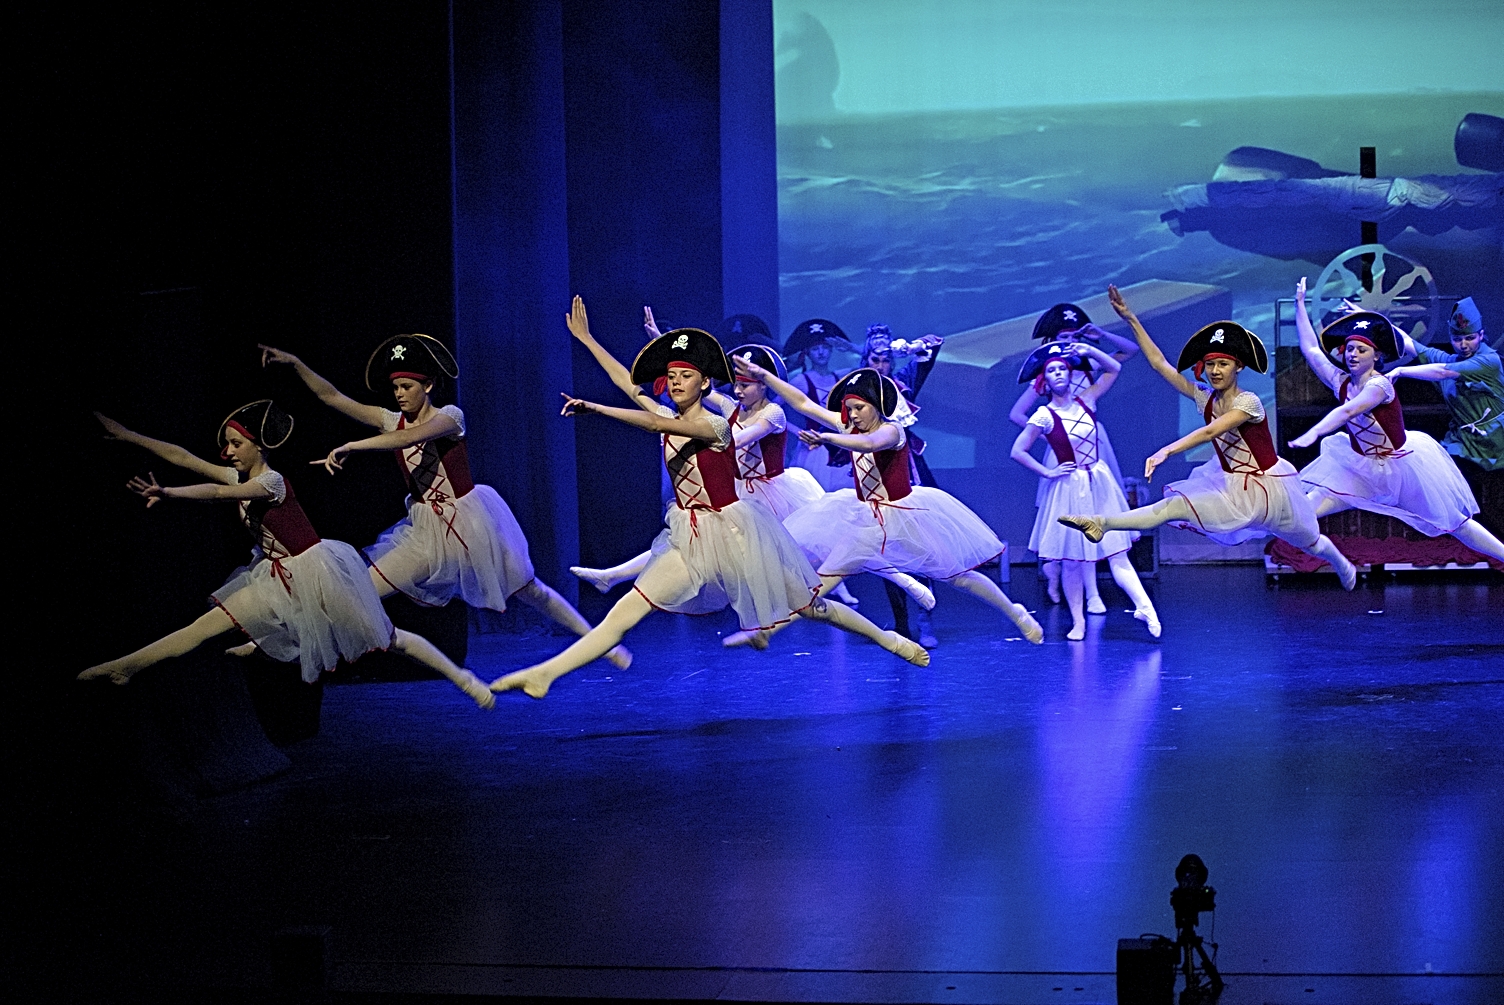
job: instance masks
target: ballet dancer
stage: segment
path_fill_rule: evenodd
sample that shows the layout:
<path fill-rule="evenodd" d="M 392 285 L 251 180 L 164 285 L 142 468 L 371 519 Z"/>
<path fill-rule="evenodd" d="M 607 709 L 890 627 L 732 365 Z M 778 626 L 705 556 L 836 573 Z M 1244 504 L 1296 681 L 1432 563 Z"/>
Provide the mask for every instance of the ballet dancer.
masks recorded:
<path fill-rule="evenodd" d="M 351 451 L 394 451 L 408 489 L 408 516 L 384 532 L 367 551 L 371 577 L 382 599 L 398 591 L 425 606 L 443 606 L 459 595 L 469 606 L 503 611 L 514 596 L 577 635 L 584 636 L 591 627 L 570 603 L 535 576 L 525 537 L 511 510 L 491 486 L 474 484 L 467 459 L 464 413 L 455 405 L 436 407 L 431 396 L 441 380 L 458 378 L 458 366 L 446 347 L 436 339 L 417 334 L 396 336 L 381 343 L 367 361 L 366 385 L 374 393 L 390 387 L 399 411 L 360 403 L 345 395 L 293 354 L 262 344 L 263 365 L 288 364 L 323 404 L 381 433 L 335 447 L 320 464 L 332 474 L 341 469 Z M 623 647 L 604 655 L 623 670 L 631 664 L 631 654 Z"/>
<path fill-rule="evenodd" d="M 1450 534 L 1475 551 L 1504 564 L 1504 544 L 1473 518 L 1480 511 L 1470 487 L 1447 452 L 1426 432 L 1406 429 L 1394 386 L 1377 368 L 1414 346 L 1382 314 L 1361 311 L 1346 314 L 1328 325 L 1318 337 L 1305 311 L 1305 279 L 1296 288 L 1296 324 L 1303 356 L 1321 381 L 1333 391 L 1340 404 L 1290 444 L 1304 449 L 1320 441 L 1320 455 L 1300 471 L 1301 483 L 1319 518 L 1351 508 L 1394 516 L 1429 537 Z M 1343 367 L 1334 366 L 1332 358 L 1341 359 Z"/>
<path fill-rule="evenodd" d="M 1019 374 L 1019 383 L 1038 383 L 1051 394 L 1049 404 L 1036 409 L 1012 447 L 1011 458 L 1043 478 L 1047 489 L 1038 511 L 1028 547 L 1044 560 L 1062 562 L 1065 593 L 1073 623 L 1067 639 L 1080 642 L 1085 636 L 1084 604 L 1085 580 L 1094 578 L 1095 563 L 1105 558 L 1115 580 L 1135 603 L 1134 617 L 1145 624 L 1152 637 L 1159 638 L 1162 629 L 1157 614 L 1127 555 L 1133 541 L 1127 532 L 1114 530 L 1095 543 L 1059 525 L 1058 516 L 1086 511 L 1113 515 L 1127 510 L 1126 499 L 1099 451 L 1103 431 L 1095 413 L 1095 404 L 1114 384 L 1122 363 L 1095 347 L 1082 343 L 1051 342 L 1037 348 L 1027 358 Z M 1094 363 L 1101 369 L 1099 379 L 1078 392 L 1073 390 L 1073 376 Z M 1029 450 L 1042 434 L 1057 464 L 1050 468 L 1031 456 Z"/>
<path fill-rule="evenodd" d="M 494 707 L 494 697 L 473 673 L 454 664 L 423 637 L 391 626 L 358 552 L 348 544 L 318 537 L 287 480 L 268 465 L 268 454 L 291 436 L 293 419 L 267 399 L 239 408 L 222 423 L 217 436 L 227 466 L 213 464 L 176 445 L 144 436 L 96 412 L 108 438 L 142 447 L 170 463 L 207 479 L 206 483 L 183 486 L 160 486 L 153 475 L 133 478 L 126 487 L 144 498 L 148 509 L 164 499 L 236 502 L 241 520 L 253 538 L 252 562 L 234 573 L 211 597 L 214 606 L 194 622 L 124 657 L 91 667 L 78 676 L 82 680 L 106 677 L 123 685 L 136 673 L 160 661 L 185 654 L 224 633 L 238 628 L 252 645 L 279 662 L 299 661 L 303 680 L 312 682 L 342 659 L 351 663 L 368 651 L 391 648 L 445 676 L 483 708 Z"/>
<path fill-rule="evenodd" d="M 1004 548 L 991 529 L 958 500 L 938 488 L 912 485 L 905 428 L 892 419 L 903 397 L 894 381 L 867 367 L 848 374 L 834 385 L 824 408 L 809 399 L 801 390 L 755 364 L 737 357 L 736 370 L 764 382 L 792 408 L 830 430 L 802 430 L 799 436 L 812 446 L 835 445 L 852 452 L 855 487 L 828 494 L 793 514 L 785 524 L 819 572 L 822 594 L 846 576 L 862 572 L 900 571 L 943 581 L 1001 610 L 1031 642 L 1042 642 L 1042 630 L 1022 605 L 1012 602 L 994 582 L 974 570 L 1000 555 Z"/>
<path fill-rule="evenodd" d="M 564 395 L 563 416 L 598 414 L 660 435 L 675 492 L 675 504 L 666 515 L 667 526 L 654 541 L 648 565 L 597 627 L 554 658 L 492 681 L 492 691 L 521 690 L 533 698 L 544 698 L 554 681 L 614 647 L 626 632 L 654 610 L 705 615 L 731 606 L 750 644 L 765 649 L 769 632 L 803 616 L 864 636 L 916 666 L 929 665 L 928 652 L 895 633 L 883 631 L 851 609 L 819 595 L 820 579 L 770 508 L 739 499 L 730 423 L 703 404 L 713 379 L 731 383 L 731 371 L 721 347 L 711 335 L 698 329 L 673 329 L 646 345 L 628 371 L 591 336 L 584 304 L 577 295 L 565 322 L 621 389 L 631 395 L 636 408 L 614 408 Z M 675 407 L 664 406 L 640 387 L 651 384 L 656 395 L 666 391 Z"/>
<path fill-rule="evenodd" d="M 844 374 L 831 368 L 832 353 L 836 348 L 855 351 L 842 329 L 833 322 L 822 318 L 804 320 L 793 330 L 783 349 L 783 356 L 798 369 L 786 379 L 803 389 L 812 400 L 824 402 L 835 382 Z M 797 438 L 790 445 L 790 463 L 810 471 L 825 491 L 836 491 L 846 486 L 850 478 L 850 457 L 846 452 L 835 449 L 810 448 Z M 800 416 L 793 419 L 797 426 L 809 421 Z"/>
<path fill-rule="evenodd" d="M 1145 461 L 1145 481 L 1172 455 L 1211 442 L 1216 456 L 1194 469 L 1187 479 L 1166 485 L 1164 500 L 1119 514 L 1075 514 L 1059 517 L 1060 523 L 1081 530 L 1091 542 L 1101 541 L 1107 530 L 1147 530 L 1167 523 L 1199 532 L 1227 546 L 1271 534 L 1330 563 L 1347 591 L 1355 587 L 1357 570 L 1319 529 L 1314 508 L 1300 488 L 1298 472 L 1288 460 L 1278 457 L 1259 396 L 1238 387 L 1238 372 L 1249 365 L 1259 372 L 1267 371 L 1267 352 L 1258 337 L 1232 321 L 1215 322 L 1200 329 L 1185 343 L 1175 367 L 1170 364 L 1115 287 L 1109 287 L 1110 303 L 1131 327 L 1149 364 L 1181 394 L 1193 400 L 1206 425 L 1157 450 Z M 1198 380 L 1204 376 L 1209 387 L 1185 378 L 1180 371 L 1193 368 Z"/>

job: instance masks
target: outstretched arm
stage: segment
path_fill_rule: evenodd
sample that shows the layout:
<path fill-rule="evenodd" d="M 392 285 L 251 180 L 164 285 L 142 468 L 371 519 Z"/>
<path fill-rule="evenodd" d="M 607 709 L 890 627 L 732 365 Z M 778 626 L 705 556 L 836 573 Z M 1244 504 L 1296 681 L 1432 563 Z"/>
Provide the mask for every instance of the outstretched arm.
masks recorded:
<path fill-rule="evenodd" d="M 1181 394 L 1194 400 L 1195 396 L 1195 385 L 1171 365 L 1157 345 L 1151 339 L 1141 323 L 1121 295 L 1115 286 L 1109 286 L 1109 300 L 1115 310 L 1133 329 L 1139 347 L 1154 370 L 1158 373 Z"/>
<path fill-rule="evenodd" d="M 379 428 L 382 424 L 384 410 L 376 406 L 362 404 L 342 393 L 330 382 L 312 370 L 296 356 L 270 346 L 261 344 L 263 368 L 273 363 L 291 365 L 300 378 L 322 403 L 363 424 Z"/>
<path fill-rule="evenodd" d="M 238 476 L 232 467 L 214 464 L 196 456 L 180 446 L 137 433 L 96 411 L 94 415 L 105 429 L 106 438 L 132 444 L 146 449 L 169 463 L 222 483 L 238 481 Z"/>
<path fill-rule="evenodd" d="M 1301 436 L 1289 441 L 1291 446 L 1304 448 L 1312 445 L 1321 437 L 1342 428 L 1346 423 L 1355 417 L 1383 404 L 1384 394 L 1381 388 L 1370 384 L 1350 400 L 1332 410 Z"/>
<path fill-rule="evenodd" d="M 804 429 L 798 432 L 800 440 L 809 446 L 832 446 L 854 451 L 867 452 L 891 449 L 897 446 L 899 439 L 898 427 L 886 422 L 870 433 L 842 433 Z"/>
<path fill-rule="evenodd" d="M 1211 423 L 1200 428 L 1155 452 L 1145 462 L 1145 481 L 1151 480 L 1153 471 L 1167 460 L 1169 456 L 1189 450 L 1196 446 L 1210 442 L 1217 437 L 1238 427 L 1253 417 L 1237 408 L 1232 410 L 1214 419 Z"/>
<path fill-rule="evenodd" d="M 1401 377 L 1433 381 L 1453 379 L 1463 375 L 1458 371 L 1449 369 L 1447 364 L 1437 363 L 1429 363 L 1397 367 L 1386 372 L 1386 376 L 1392 380 Z"/>
<path fill-rule="evenodd" d="M 581 297 L 577 295 L 572 298 L 571 311 L 565 317 L 565 323 L 572 335 L 585 346 L 607 374 L 614 385 L 640 408 L 646 412 L 655 413 L 659 402 L 642 392 L 641 388 L 632 383 L 629 370 L 611 355 L 594 337 L 590 331 L 587 312 Z M 645 307 L 646 327 L 653 324 L 650 311 Z"/>
<path fill-rule="evenodd" d="M 813 401 L 800 389 L 763 368 L 745 359 L 733 356 L 732 361 L 737 373 L 760 381 L 780 396 L 785 403 L 802 414 L 836 431 L 841 431 L 842 425 L 839 414 L 822 407 Z"/>
<path fill-rule="evenodd" d="M 149 473 L 147 478 L 134 477 L 127 484 L 128 489 L 145 498 L 148 509 L 163 499 L 171 498 L 200 501 L 217 501 L 268 498 L 271 494 L 265 486 L 255 481 L 234 484 L 210 483 L 182 486 L 162 486 L 158 484 L 153 473 Z"/>
<path fill-rule="evenodd" d="M 1306 278 L 1302 277 L 1297 285 L 1295 293 L 1295 320 L 1301 351 L 1308 364 L 1324 384 L 1336 391 L 1345 375 L 1325 354 L 1306 310 Z"/>
<path fill-rule="evenodd" d="M 331 474 L 342 468 L 344 460 L 349 453 L 359 451 L 400 450 L 431 440 L 460 434 L 460 427 L 454 418 L 441 411 L 421 423 L 354 441 L 350 441 L 335 448 L 323 459 L 311 461 L 311 465 L 323 465 Z"/>
<path fill-rule="evenodd" d="M 596 414 L 615 419 L 629 425 L 657 433 L 705 440 L 714 442 L 719 438 L 715 428 L 706 418 L 687 419 L 597 404 L 563 394 L 565 402 L 560 414 L 569 417 L 576 417 L 586 414 Z"/>

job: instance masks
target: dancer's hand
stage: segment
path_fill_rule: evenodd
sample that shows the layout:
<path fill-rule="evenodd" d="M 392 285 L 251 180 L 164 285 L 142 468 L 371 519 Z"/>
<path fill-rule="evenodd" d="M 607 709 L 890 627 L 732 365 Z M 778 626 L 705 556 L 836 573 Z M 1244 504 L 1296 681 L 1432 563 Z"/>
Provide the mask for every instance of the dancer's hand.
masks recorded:
<path fill-rule="evenodd" d="M 752 362 L 747 358 L 732 356 L 730 358 L 735 371 L 738 375 L 745 376 L 761 381 L 768 376 L 768 370 Z"/>
<path fill-rule="evenodd" d="M 153 473 L 149 472 L 146 480 L 138 476 L 132 478 L 127 484 L 128 489 L 144 498 L 148 509 L 166 497 L 166 490 L 158 484 Z"/>
<path fill-rule="evenodd" d="M 560 414 L 565 417 L 575 417 L 588 413 L 594 409 L 591 403 L 582 399 L 575 398 L 566 393 L 560 392 L 565 401 Z"/>
<path fill-rule="evenodd" d="M 661 336 L 661 333 L 655 321 L 651 307 L 644 304 L 644 329 L 647 336 L 650 341 Z"/>
<path fill-rule="evenodd" d="M 1110 304 L 1118 315 L 1125 320 L 1131 320 L 1135 315 L 1115 285 L 1109 285 L 1108 295 Z"/>
<path fill-rule="evenodd" d="M 1294 298 L 1297 305 L 1304 306 L 1307 294 L 1307 279 L 1303 275 L 1296 285 L 1295 295 Z"/>
<path fill-rule="evenodd" d="M 565 316 L 565 323 L 572 335 L 581 342 L 588 344 L 594 341 L 590 331 L 586 309 L 581 296 L 575 295 L 572 300 L 570 312 Z"/>
<path fill-rule="evenodd" d="M 1061 463 L 1058 467 L 1047 471 L 1046 477 L 1053 479 L 1060 478 L 1072 474 L 1078 469 L 1075 461 Z"/>
<path fill-rule="evenodd" d="M 823 435 L 825 431 L 801 428 L 797 430 L 799 440 L 808 446 L 812 447 L 824 445 Z"/>
<path fill-rule="evenodd" d="M 297 356 L 264 344 L 257 344 L 262 353 L 261 362 L 263 368 L 273 363 L 295 365 L 301 362 Z"/>
<path fill-rule="evenodd" d="M 104 428 L 106 440 L 128 441 L 134 434 L 120 423 L 105 416 L 96 410 L 94 416 Z"/>
<path fill-rule="evenodd" d="M 1169 457 L 1168 451 L 1162 448 L 1146 459 L 1144 471 L 1145 482 L 1152 480 L 1152 476 L 1155 469 L 1167 461 Z"/>
<path fill-rule="evenodd" d="M 337 471 L 342 469 L 345 458 L 352 450 L 348 443 L 337 447 L 330 451 L 326 458 L 309 462 L 311 466 L 323 466 L 329 474 L 334 475 Z"/>
<path fill-rule="evenodd" d="M 1288 441 L 1289 446 L 1299 448 L 1306 448 L 1311 446 L 1315 443 L 1317 438 L 1314 434 L 1314 429 Z"/>
<path fill-rule="evenodd" d="M 1104 329 L 1092 322 L 1089 322 L 1071 334 L 1076 338 L 1083 338 L 1098 341 L 1104 336 L 1110 334 Z"/>

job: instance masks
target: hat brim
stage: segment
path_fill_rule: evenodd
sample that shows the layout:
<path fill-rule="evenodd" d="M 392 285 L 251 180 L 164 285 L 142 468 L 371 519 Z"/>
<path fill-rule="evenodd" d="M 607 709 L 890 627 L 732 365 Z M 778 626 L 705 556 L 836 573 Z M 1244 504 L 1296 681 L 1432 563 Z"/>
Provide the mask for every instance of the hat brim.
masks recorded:
<path fill-rule="evenodd" d="M 646 385 L 665 375 L 671 362 L 682 361 L 693 365 L 705 376 L 716 382 L 731 383 L 734 379 L 732 369 L 720 343 L 709 333 L 699 329 L 681 328 L 663 334 L 649 342 L 638 354 L 630 370 L 630 378 L 635 385 Z"/>
<path fill-rule="evenodd" d="M 377 365 L 378 359 L 393 343 L 403 340 L 414 341 L 425 349 L 436 372 L 424 375 L 436 382 L 442 378 L 458 379 L 459 368 L 453 355 L 443 343 L 427 335 L 414 333 L 394 336 L 379 344 L 368 359 L 365 376 L 367 389 L 377 392 L 387 390 L 391 379 L 389 368 Z M 411 368 L 416 373 L 416 360 Z"/>

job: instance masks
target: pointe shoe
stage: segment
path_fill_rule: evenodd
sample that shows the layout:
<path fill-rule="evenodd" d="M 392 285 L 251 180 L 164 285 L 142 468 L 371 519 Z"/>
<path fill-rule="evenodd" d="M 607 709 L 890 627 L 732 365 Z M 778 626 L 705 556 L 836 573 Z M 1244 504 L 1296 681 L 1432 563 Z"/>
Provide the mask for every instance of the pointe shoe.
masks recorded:
<path fill-rule="evenodd" d="M 1105 533 L 1101 518 L 1081 515 L 1068 515 L 1057 518 L 1059 523 L 1081 531 L 1089 541 L 1096 542 L 1101 541 Z"/>
<path fill-rule="evenodd" d="M 253 655 L 257 649 L 255 642 L 247 642 L 242 644 L 228 648 L 223 652 L 227 655 L 239 657 L 247 657 Z"/>
<path fill-rule="evenodd" d="M 1342 566 L 1335 569 L 1343 589 L 1350 592 L 1355 589 L 1358 574 L 1355 565 L 1343 555 L 1342 560 Z"/>
<path fill-rule="evenodd" d="M 1099 596 L 1094 596 L 1087 598 L 1085 609 L 1087 614 L 1098 615 L 1103 615 L 1108 613 L 1104 603 Z"/>
<path fill-rule="evenodd" d="M 1020 604 L 1016 602 L 1012 603 L 1013 612 L 1012 619 L 1027 640 L 1034 644 L 1042 644 L 1044 634 L 1042 628 L 1034 617 Z"/>
<path fill-rule="evenodd" d="M 859 607 L 860 600 L 852 594 L 843 582 L 838 584 L 835 588 L 831 590 L 829 595 L 837 601 L 849 607 L 854 608 Z"/>
<path fill-rule="evenodd" d="M 1153 638 L 1157 639 L 1161 637 L 1162 627 L 1155 610 L 1152 605 L 1148 607 L 1135 610 L 1132 616 L 1137 620 L 1142 621 Z"/>
<path fill-rule="evenodd" d="M 539 669 L 533 668 L 505 675 L 490 684 L 488 690 L 497 693 L 512 690 L 520 690 L 534 699 L 542 699 L 548 694 L 552 680 L 544 677 Z"/>
<path fill-rule="evenodd" d="M 583 567 L 572 566 L 568 568 L 572 574 L 594 586 L 599 592 L 604 593 L 608 592 L 614 584 L 609 581 L 600 570 L 596 570 Z"/>
<path fill-rule="evenodd" d="M 930 654 L 925 648 L 895 632 L 889 630 L 886 634 L 893 645 L 889 650 L 910 664 L 921 667 L 927 667 L 930 663 Z"/>
<path fill-rule="evenodd" d="M 629 668 L 633 661 L 633 655 L 625 646 L 619 645 L 608 652 L 605 657 L 610 662 L 618 669 L 625 670 Z"/>
<path fill-rule="evenodd" d="M 1083 623 L 1078 625 L 1074 625 L 1066 636 L 1067 640 L 1072 641 L 1083 641 L 1086 633 L 1086 625 Z"/>
<path fill-rule="evenodd" d="M 461 690 L 475 701 L 478 706 L 483 709 L 493 709 L 495 704 L 495 696 L 484 682 L 479 679 L 475 674 L 467 669 L 464 673 L 466 678 L 457 683 Z"/>

